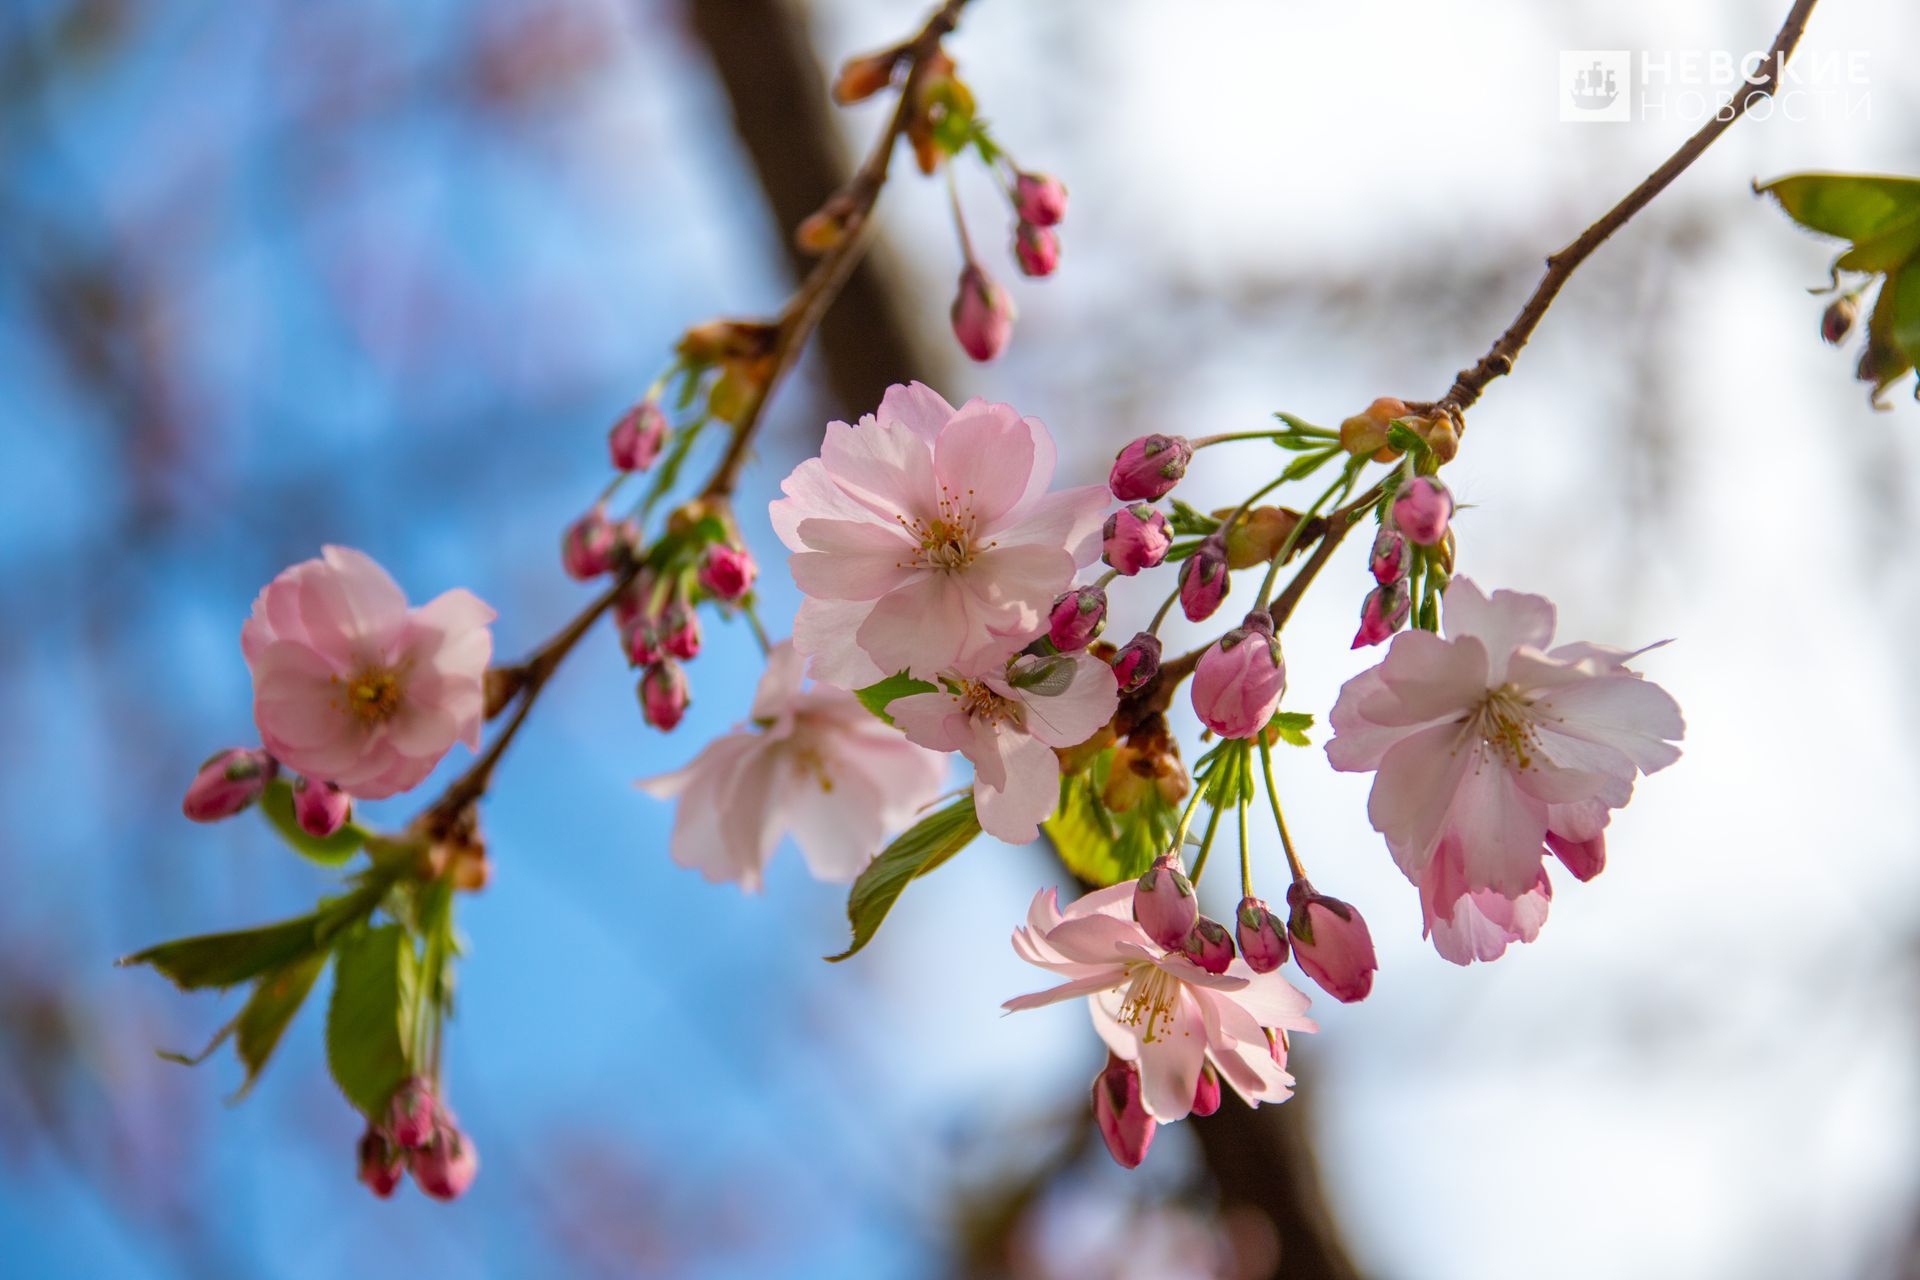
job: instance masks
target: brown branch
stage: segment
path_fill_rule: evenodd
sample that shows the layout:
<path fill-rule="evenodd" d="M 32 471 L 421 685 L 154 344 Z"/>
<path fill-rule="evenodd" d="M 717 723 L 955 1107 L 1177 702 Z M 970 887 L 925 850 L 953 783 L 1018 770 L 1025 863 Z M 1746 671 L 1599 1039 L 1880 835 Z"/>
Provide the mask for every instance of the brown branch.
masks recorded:
<path fill-rule="evenodd" d="M 1516 319 L 1476 364 L 1460 372 L 1446 395 L 1431 407 L 1437 413 L 1457 420 L 1493 380 L 1510 373 L 1521 351 L 1571 275 L 1603 243 L 1666 188 L 1754 104 L 1769 97 L 1777 87 L 1786 62 L 1799 42 L 1816 0 L 1796 0 L 1772 44 L 1761 74 L 1742 95 L 1720 111 L 1624 198 L 1564 248 L 1547 258 L 1547 270 Z"/>

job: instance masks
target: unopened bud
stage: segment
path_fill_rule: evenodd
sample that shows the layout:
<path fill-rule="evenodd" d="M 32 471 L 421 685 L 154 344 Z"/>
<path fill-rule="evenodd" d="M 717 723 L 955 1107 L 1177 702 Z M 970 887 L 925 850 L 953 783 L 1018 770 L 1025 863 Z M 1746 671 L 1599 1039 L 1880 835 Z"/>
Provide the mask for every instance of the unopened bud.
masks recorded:
<path fill-rule="evenodd" d="M 1842 295 L 1834 300 L 1826 309 L 1822 317 L 1821 330 L 1823 340 L 1832 345 L 1838 345 L 1843 342 L 1853 329 L 1858 315 L 1858 303 L 1852 295 Z"/>
<path fill-rule="evenodd" d="M 426 1145 L 409 1153 L 408 1166 L 417 1185 L 429 1196 L 444 1201 L 456 1200 L 470 1187 L 478 1171 L 477 1150 L 472 1140 L 448 1119 L 437 1125 Z"/>
<path fill-rule="evenodd" d="M 616 422 L 609 434 L 609 453 L 612 466 L 618 471 L 629 472 L 642 470 L 651 465 L 661 452 L 668 429 L 666 418 L 656 402 L 648 399 L 633 407 Z"/>
<path fill-rule="evenodd" d="M 795 232 L 795 244 L 801 251 L 817 256 L 831 251 L 841 245 L 855 229 L 860 211 L 857 202 L 843 191 L 833 196 L 820 208 L 801 221 Z"/>
<path fill-rule="evenodd" d="M 1197 715 L 1210 730 L 1226 738 L 1248 738 L 1266 728 L 1285 693 L 1287 673 L 1281 646 L 1274 632 L 1271 616 L 1266 610 L 1255 609 L 1236 627 L 1210 646 L 1198 660 L 1189 694 Z"/>
<path fill-rule="evenodd" d="M 253 803 L 277 774 L 277 762 L 263 750 L 234 748 L 221 751 L 202 764 L 185 795 L 181 809 L 186 817 L 197 822 L 213 822 L 233 816 Z"/>
<path fill-rule="evenodd" d="M 1195 890 L 1183 871 L 1176 853 L 1162 854 L 1136 883 L 1132 901 L 1133 917 L 1156 944 L 1170 951 L 1180 948 L 1199 917 Z"/>
<path fill-rule="evenodd" d="M 669 732 L 679 724 L 690 703 L 689 687 L 684 671 L 672 658 L 662 657 L 646 669 L 640 682 L 638 691 L 645 723 L 663 732 Z"/>
<path fill-rule="evenodd" d="M 1151 434 L 1131 441 L 1118 454 L 1109 474 L 1109 489 L 1122 502 L 1156 501 L 1172 490 L 1184 476 L 1192 457 L 1192 446 L 1185 437 Z"/>
<path fill-rule="evenodd" d="M 1097 586 L 1084 586 L 1067 591 L 1056 599 L 1049 613 L 1049 638 L 1056 649 L 1063 653 L 1084 649 L 1103 629 L 1107 611 L 1106 593 Z"/>
<path fill-rule="evenodd" d="M 1332 997 L 1346 1003 L 1358 1002 L 1370 993 L 1377 965 L 1373 943 L 1363 917 L 1348 903 L 1316 893 L 1306 880 L 1296 880 L 1289 888 L 1287 896 L 1290 912 L 1288 927 L 1294 954 L 1304 972 Z"/>
<path fill-rule="evenodd" d="M 1227 556 L 1223 542 L 1216 536 L 1210 536 L 1201 542 L 1194 552 L 1181 566 L 1179 577 L 1179 595 L 1183 612 L 1190 621 L 1203 621 L 1216 612 L 1231 586 Z"/>
<path fill-rule="evenodd" d="M 950 313 L 953 331 L 961 346 L 972 359 L 979 362 L 991 361 L 1002 352 L 1010 338 L 1016 316 L 1016 311 L 1011 296 L 976 264 L 970 262 L 962 271 Z"/>
<path fill-rule="evenodd" d="M 1604 830 L 1587 841 L 1575 841 L 1549 831 L 1545 838 L 1547 848 L 1557 856 L 1575 878 L 1583 882 L 1590 881 L 1604 869 L 1606 858 Z"/>
<path fill-rule="evenodd" d="M 1017 225 L 1014 247 L 1015 257 L 1022 273 L 1030 278 L 1044 278 L 1054 273 L 1059 265 L 1061 246 L 1058 235 L 1049 227 L 1023 221 Z"/>
<path fill-rule="evenodd" d="M 1218 1110 L 1222 1099 L 1222 1089 L 1220 1077 L 1211 1064 L 1203 1059 L 1190 1115 L 1201 1117 L 1212 1115 Z"/>
<path fill-rule="evenodd" d="M 1181 950 L 1194 964 L 1212 974 L 1223 974 L 1230 966 L 1235 954 L 1234 942 L 1228 930 L 1216 921 L 1201 915 L 1181 943 Z"/>
<path fill-rule="evenodd" d="M 714 543 L 707 548 L 698 573 L 699 584 L 717 599 L 729 603 L 736 603 L 745 597 L 751 589 L 757 574 L 757 567 L 752 557 L 745 549 L 724 543 Z"/>
<path fill-rule="evenodd" d="M 563 567 L 570 577 L 584 581 L 608 572 L 613 566 L 620 533 L 614 524 L 608 520 L 603 508 L 596 505 L 568 527 L 563 539 Z"/>
<path fill-rule="evenodd" d="M 396 1091 L 389 1102 L 386 1117 L 386 1132 L 396 1146 L 408 1150 L 424 1147 L 432 1137 L 438 1113 L 438 1105 L 430 1083 L 422 1076 L 409 1077 Z"/>
<path fill-rule="evenodd" d="M 1407 620 L 1411 609 L 1411 597 L 1404 582 L 1376 586 L 1363 600 L 1362 619 L 1351 647 L 1355 649 L 1380 644 L 1391 638 Z"/>
<path fill-rule="evenodd" d="M 1376 537 L 1370 556 L 1369 567 L 1377 582 L 1383 585 L 1391 584 L 1405 579 L 1411 571 L 1411 558 L 1405 537 L 1395 529 L 1383 528 Z"/>
<path fill-rule="evenodd" d="M 688 661 L 697 657 L 701 648 L 701 633 L 696 611 L 684 602 L 674 602 L 662 613 L 656 632 L 659 650 L 672 657 Z"/>
<path fill-rule="evenodd" d="M 900 50 L 889 50 L 850 59 L 840 68 L 832 88 L 832 98 L 838 105 L 850 105 L 864 100 L 880 92 L 890 84 L 896 67 L 900 59 Z"/>
<path fill-rule="evenodd" d="M 1042 228 L 1055 226 L 1063 220 L 1067 203 L 1067 192 L 1063 184 L 1051 176 L 1037 173 L 1020 173 L 1016 178 L 1013 193 L 1013 200 L 1016 212 L 1023 221 Z"/>
<path fill-rule="evenodd" d="M 1453 501 L 1448 488 L 1434 477 L 1421 475 L 1414 477 L 1401 486 L 1392 503 L 1392 517 L 1395 526 L 1415 545 L 1434 546 L 1445 536 L 1453 509 Z"/>
<path fill-rule="evenodd" d="M 1120 648 L 1113 661 L 1113 669 L 1121 694 L 1132 693 L 1143 687 L 1157 675 L 1161 665 L 1162 645 L 1157 636 L 1141 631 Z"/>
<path fill-rule="evenodd" d="M 358 1168 L 357 1178 L 378 1197 L 384 1199 L 390 1197 L 400 1181 L 404 1170 L 404 1156 L 377 1127 L 368 1126 L 357 1146 Z"/>
<path fill-rule="evenodd" d="M 1098 1128 L 1113 1159 L 1124 1168 L 1135 1168 L 1144 1160 L 1158 1124 L 1145 1109 L 1139 1072 L 1134 1063 L 1118 1058 L 1110 1053 L 1108 1063 L 1093 1082 L 1093 1108 Z"/>
<path fill-rule="evenodd" d="M 1279 553 L 1301 518 L 1298 513 L 1291 510 L 1270 506 L 1260 506 L 1245 512 L 1223 535 L 1231 569 L 1247 569 L 1270 562 Z M 1221 519 L 1233 513 L 1215 513 Z"/>
<path fill-rule="evenodd" d="M 300 777 L 293 784 L 295 820 L 304 832 L 318 839 L 324 839 L 336 833 L 348 821 L 351 805 L 351 799 L 332 783 Z"/>
<path fill-rule="evenodd" d="M 1289 952 L 1285 923 L 1270 911 L 1263 900 L 1246 896 L 1236 910 L 1236 935 L 1240 951 L 1248 966 L 1257 973 L 1268 973 L 1278 969 L 1286 962 Z"/>
<path fill-rule="evenodd" d="M 1109 515 L 1103 529 L 1103 561 L 1121 575 L 1132 576 L 1163 562 L 1172 544 L 1171 526 L 1163 513 L 1143 503 L 1124 508 Z"/>

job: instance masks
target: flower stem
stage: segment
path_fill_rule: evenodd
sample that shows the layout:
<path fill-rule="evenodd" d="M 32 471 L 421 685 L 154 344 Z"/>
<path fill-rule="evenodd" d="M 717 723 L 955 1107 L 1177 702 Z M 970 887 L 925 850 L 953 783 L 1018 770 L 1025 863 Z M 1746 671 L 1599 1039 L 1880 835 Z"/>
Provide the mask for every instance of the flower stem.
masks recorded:
<path fill-rule="evenodd" d="M 1205 868 L 1222 815 L 1222 810 L 1216 806 L 1211 808 L 1210 817 L 1206 830 L 1203 836 L 1200 851 L 1196 858 L 1189 879 L 1197 887 Z"/>
<path fill-rule="evenodd" d="M 1241 872 L 1243 897 L 1253 897 L 1250 850 L 1248 829 L 1250 802 L 1243 800 L 1238 807 L 1238 818 L 1241 859 Z"/>
<path fill-rule="evenodd" d="M 1335 440 L 1339 438 L 1338 433 L 1323 428 L 1290 426 L 1277 430 L 1269 430 L 1219 433 L 1191 439 L 1188 444 L 1195 450 L 1229 442 L 1284 437 L 1302 437 L 1318 439 Z"/>
<path fill-rule="evenodd" d="M 1306 873 L 1296 853 L 1286 825 L 1279 800 L 1272 767 L 1270 747 L 1263 738 L 1258 743 L 1267 790 L 1281 841 L 1294 881 L 1306 880 Z"/>
<path fill-rule="evenodd" d="M 1184 847 L 1194 813 L 1204 795 L 1205 787 L 1196 781 L 1193 794 L 1182 813 L 1173 843 L 1172 853 L 1184 860 Z"/>

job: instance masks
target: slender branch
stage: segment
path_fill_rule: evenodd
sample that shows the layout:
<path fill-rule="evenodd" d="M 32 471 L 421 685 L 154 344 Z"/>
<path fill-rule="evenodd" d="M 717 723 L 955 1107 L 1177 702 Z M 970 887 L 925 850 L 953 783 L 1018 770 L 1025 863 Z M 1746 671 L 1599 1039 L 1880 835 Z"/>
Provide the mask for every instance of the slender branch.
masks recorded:
<path fill-rule="evenodd" d="M 1547 270 L 1515 320 L 1476 364 L 1460 372 L 1447 394 L 1432 406 L 1435 413 L 1456 419 L 1477 400 L 1490 382 L 1511 372 L 1519 354 L 1569 278 L 1595 250 L 1676 179 L 1753 105 L 1774 94 L 1786 62 L 1798 43 L 1817 0 L 1796 0 L 1773 41 L 1760 73 L 1747 90 L 1722 109 L 1632 191 L 1571 243 L 1547 259 Z"/>
<path fill-rule="evenodd" d="M 899 46 L 908 69 L 888 124 L 844 192 L 852 201 L 846 237 L 821 258 L 780 312 L 769 368 L 735 421 L 726 450 L 700 494 L 705 501 L 724 504 L 735 488 L 768 400 L 852 274 L 871 242 L 872 211 L 887 178 L 893 154 L 911 119 L 919 82 L 944 37 L 952 32 L 968 0 L 946 0 L 914 37 Z M 521 664 L 491 672 L 487 712 L 490 719 L 518 701 L 514 713 L 480 757 L 450 785 L 416 822 L 430 835 L 441 835 L 454 828 L 488 788 L 497 763 L 520 730 L 550 678 L 583 637 L 638 575 L 638 563 L 623 568 L 610 586 Z"/>

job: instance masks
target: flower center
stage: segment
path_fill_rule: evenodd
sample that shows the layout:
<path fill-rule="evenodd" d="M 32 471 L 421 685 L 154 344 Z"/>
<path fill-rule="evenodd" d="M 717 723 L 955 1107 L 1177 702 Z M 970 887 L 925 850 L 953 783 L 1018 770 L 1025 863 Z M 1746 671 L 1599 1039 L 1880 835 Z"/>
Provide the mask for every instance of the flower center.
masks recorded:
<path fill-rule="evenodd" d="M 1154 1043 L 1177 1017 L 1177 1004 L 1182 983 L 1150 961 L 1139 961 L 1132 968 L 1132 976 L 1118 1013 L 1118 1020 L 1124 1025 L 1141 1028 L 1142 1043 Z"/>
<path fill-rule="evenodd" d="M 980 545 L 975 539 L 975 521 L 970 509 L 973 490 L 958 494 L 942 484 L 937 514 L 929 520 L 911 519 L 901 515 L 895 517 L 919 545 L 914 566 L 950 573 L 965 571 L 978 554 L 997 545 L 992 540 Z"/>
<path fill-rule="evenodd" d="M 1489 692 L 1475 714 L 1475 729 L 1482 739 L 1511 769 L 1524 770 L 1531 768 L 1538 745 L 1537 733 L 1530 710 L 1533 702 L 1521 695 L 1514 685 L 1509 683 Z"/>
<path fill-rule="evenodd" d="M 401 700 L 400 684 L 396 672 L 381 668 L 370 668 L 362 671 L 348 681 L 346 687 L 347 708 L 355 718 L 366 723 L 377 723 L 387 720 L 398 710 Z"/>
<path fill-rule="evenodd" d="M 1017 729 L 1025 728 L 1021 705 L 1000 695 L 980 680 L 959 680 L 952 683 L 951 691 L 960 703 L 960 707 L 969 717 L 986 720 L 995 725 L 1006 723 Z"/>

